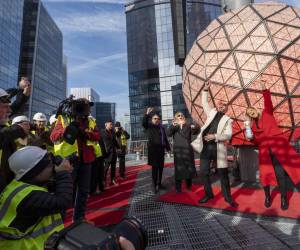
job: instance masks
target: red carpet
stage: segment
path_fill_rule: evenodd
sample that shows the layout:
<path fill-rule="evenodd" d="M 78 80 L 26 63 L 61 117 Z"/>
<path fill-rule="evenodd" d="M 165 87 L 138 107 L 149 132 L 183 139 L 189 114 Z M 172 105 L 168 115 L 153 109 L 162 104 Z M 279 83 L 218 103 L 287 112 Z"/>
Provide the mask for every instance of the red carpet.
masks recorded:
<path fill-rule="evenodd" d="M 264 191 L 261 189 L 239 188 L 231 188 L 232 196 L 235 202 L 238 203 L 238 208 L 232 208 L 225 202 L 221 193 L 220 187 L 216 186 L 212 189 L 215 195 L 214 199 L 205 204 L 198 204 L 198 200 L 204 195 L 204 191 L 202 186 L 193 185 L 192 190 L 190 191 L 185 191 L 179 194 L 174 191 L 169 192 L 159 197 L 160 201 L 190 205 L 195 206 L 200 206 L 213 208 L 232 211 L 236 211 L 242 213 L 247 213 L 268 216 L 282 217 L 293 218 L 297 219 L 300 218 L 300 208 L 299 210 L 300 193 L 294 193 L 290 192 L 288 195 L 289 203 L 289 209 L 286 211 L 282 211 L 280 207 L 280 196 L 279 192 L 274 190 L 272 193 L 272 206 L 268 209 L 264 207 Z"/>
<path fill-rule="evenodd" d="M 104 192 L 100 194 L 95 196 L 91 196 L 88 201 L 87 209 L 86 214 L 86 219 L 94 222 L 96 226 L 104 226 L 116 224 L 120 222 L 126 213 L 126 208 L 129 204 L 129 200 L 135 184 L 137 176 L 139 171 L 150 169 L 149 165 L 142 165 L 136 166 L 126 167 L 126 172 L 127 178 L 122 181 L 118 178 L 118 174 L 117 173 L 118 185 L 114 186 L 107 186 Z M 65 225 L 67 226 L 72 223 L 72 219 L 73 209 L 69 209 L 66 214 Z M 174 164 L 165 164 L 168 166 L 172 166 Z M 109 176 L 106 178 L 109 179 Z"/>

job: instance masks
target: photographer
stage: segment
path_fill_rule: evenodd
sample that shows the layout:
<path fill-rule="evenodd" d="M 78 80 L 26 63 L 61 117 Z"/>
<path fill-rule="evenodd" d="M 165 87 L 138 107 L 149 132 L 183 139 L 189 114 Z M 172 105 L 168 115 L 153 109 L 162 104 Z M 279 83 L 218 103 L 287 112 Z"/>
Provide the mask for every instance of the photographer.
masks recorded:
<path fill-rule="evenodd" d="M 70 173 L 73 169 L 68 160 L 63 160 L 59 166 L 55 166 L 53 162 L 53 157 L 39 147 L 27 146 L 15 152 L 9 159 L 9 166 L 16 177 L 7 186 L 0 197 L 0 249 L 43 249 L 47 239 L 51 234 L 64 228 L 63 222 L 61 216 L 61 212 L 69 206 L 72 201 L 72 181 Z M 54 177 L 55 193 L 48 192 L 47 185 Z"/>
<path fill-rule="evenodd" d="M 117 142 L 118 142 L 119 148 L 117 151 L 117 155 L 119 160 L 119 173 L 121 178 L 124 179 L 125 177 L 125 158 L 127 150 L 127 140 L 130 139 L 130 136 L 127 131 L 124 130 L 121 126 L 120 122 L 116 122 L 115 125 L 115 134 Z"/>
<path fill-rule="evenodd" d="M 26 128 L 22 126 L 22 124 L 17 125 L 17 124 L 10 126 L 8 122 L 10 117 L 18 112 L 19 109 L 25 104 L 29 97 L 31 90 L 31 86 L 27 78 L 22 78 L 19 84 L 19 89 L 11 89 L 7 92 L 0 88 L 0 163 L 1 161 L 0 169 L 0 193 L 6 185 L 13 179 L 13 174 L 10 170 L 8 166 L 8 159 L 11 154 L 16 150 L 15 145 L 15 140 L 26 137 Z M 11 104 L 10 98 L 14 97 L 16 95 L 16 100 Z"/>
<path fill-rule="evenodd" d="M 63 158 L 76 154 L 78 158 L 74 167 L 73 175 L 75 199 L 73 221 L 80 221 L 85 219 L 85 213 L 87 200 L 90 187 L 91 165 L 99 155 L 100 149 L 98 142 L 100 138 L 100 134 L 96 126 L 95 119 L 89 118 L 90 112 L 90 108 L 93 104 L 86 99 L 82 98 L 74 100 L 69 99 L 67 104 L 69 108 L 68 113 L 58 115 L 56 124 L 51 133 L 50 138 L 54 144 L 54 154 L 60 156 Z"/>

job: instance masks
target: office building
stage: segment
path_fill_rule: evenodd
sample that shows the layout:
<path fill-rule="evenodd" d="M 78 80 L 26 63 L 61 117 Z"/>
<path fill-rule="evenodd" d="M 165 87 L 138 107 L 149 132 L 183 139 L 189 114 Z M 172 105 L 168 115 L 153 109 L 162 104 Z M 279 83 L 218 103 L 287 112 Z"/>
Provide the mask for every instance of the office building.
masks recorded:
<path fill-rule="evenodd" d="M 57 109 L 57 104 L 66 98 L 66 83 L 64 82 L 63 69 L 63 37 L 60 30 L 40 0 L 25 0 L 24 3 L 21 53 L 19 73 L 19 77 L 23 76 L 27 76 L 30 80 L 32 84 L 32 93 L 29 101 L 25 107 L 25 112 L 30 118 L 37 112 L 42 112 L 49 116 Z"/>
<path fill-rule="evenodd" d="M 175 62 L 173 30 L 172 23 L 171 0 L 137 0 L 126 5 L 127 44 L 128 52 L 129 90 L 132 140 L 138 140 L 145 139 L 145 134 L 141 125 L 143 116 L 148 106 L 152 106 L 159 112 L 161 112 L 163 124 L 168 124 L 172 122 L 174 113 L 173 96 L 172 92 L 176 92 L 175 96 L 178 96 L 178 89 L 172 91 L 172 86 L 179 86 L 182 82 L 182 69 Z M 216 17 L 222 13 L 221 0 L 187 0 L 185 9 L 186 23 L 186 50 L 188 51 L 199 33 Z M 179 105 L 185 105 L 183 102 Z M 183 101 L 183 97 L 179 99 Z"/>
<path fill-rule="evenodd" d="M 116 111 L 116 103 L 102 102 L 96 102 L 96 115 L 97 125 L 99 129 L 104 129 L 105 127 L 105 122 L 110 121 L 111 121 L 114 123 L 115 123 Z"/>
<path fill-rule="evenodd" d="M 23 10 L 24 0 L 12 0 L 6 1 L 2 0 L 0 3 L 0 68 L 0 88 L 6 89 L 11 88 L 17 86 L 20 54 L 21 39 L 23 18 Z"/>
<path fill-rule="evenodd" d="M 123 115 L 123 117 L 121 121 L 120 121 L 123 128 L 130 134 L 131 132 L 130 116 L 130 115 L 126 113 Z"/>
<path fill-rule="evenodd" d="M 100 97 L 98 93 L 92 88 L 88 87 L 83 87 L 81 88 L 71 88 L 70 90 L 70 94 L 73 95 L 74 95 L 75 99 L 81 98 L 85 98 L 89 100 L 90 101 L 95 103 L 100 101 Z M 96 105 L 94 104 L 91 109 L 91 115 L 94 117 L 96 117 Z"/>
<path fill-rule="evenodd" d="M 63 57 L 63 82 L 66 87 L 66 91 L 67 90 L 68 82 L 67 84 L 68 78 L 68 69 L 67 64 L 68 62 L 67 57 L 65 54 Z"/>

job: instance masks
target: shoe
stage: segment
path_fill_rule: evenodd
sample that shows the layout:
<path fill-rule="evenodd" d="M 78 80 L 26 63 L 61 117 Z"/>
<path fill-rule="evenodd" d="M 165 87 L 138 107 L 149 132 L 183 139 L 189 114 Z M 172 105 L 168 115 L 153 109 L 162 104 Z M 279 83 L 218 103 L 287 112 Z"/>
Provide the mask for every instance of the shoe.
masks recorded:
<path fill-rule="evenodd" d="M 180 189 L 176 189 L 176 193 L 181 193 L 183 191 Z"/>
<path fill-rule="evenodd" d="M 271 197 L 269 196 L 267 196 L 266 195 L 264 204 L 266 208 L 269 208 L 271 205 Z"/>
<path fill-rule="evenodd" d="M 203 204 L 201 203 L 205 203 L 214 198 L 214 196 L 209 196 L 205 195 L 203 198 L 198 201 L 198 203 Z"/>
<path fill-rule="evenodd" d="M 111 185 L 117 185 L 117 184 L 116 180 L 112 180 L 111 183 Z"/>
<path fill-rule="evenodd" d="M 164 190 L 166 190 L 166 187 L 164 185 L 160 184 L 159 185 L 159 189 Z"/>
<path fill-rule="evenodd" d="M 232 200 L 232 198 L 225 198 L 225 200 L 231 207 L 235 208 L 239 205 L 237 203 Z"/>
<path fill-rule="evenodd" d="M 289 206 L 288 203 L 287 198 L 285 197 L 281 197 L 281 209 L 283 210 L 287 210 Z"/>

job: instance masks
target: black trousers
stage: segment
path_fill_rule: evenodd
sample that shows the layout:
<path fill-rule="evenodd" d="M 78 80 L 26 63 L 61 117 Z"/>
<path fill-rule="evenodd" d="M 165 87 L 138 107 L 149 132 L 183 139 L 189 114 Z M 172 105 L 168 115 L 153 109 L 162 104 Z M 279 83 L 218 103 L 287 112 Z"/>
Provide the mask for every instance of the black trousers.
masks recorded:
<path fill-rule="evenodd" d="M 175 186 L 177 191 L 181 191 L 182 180 L 175 180 Z M 192 179 L 190 178 L 186 179 L 185 180 L 186 184 L 188 188 L 190 188 L 192 184 Z"/>
<path fill-rule="evenodd" d="M 106 182 L 106 178 L 108 173 L 109 167 L 111 170 L 111 182 L 115 179 L 116 173 L 116 166 L 117 156 L 118 155 L 114 154 L 111 159 L 111 161 L 107 161 L 106 159 L 105 164 L 105 175 L 104 177 Z"/>
<path fill-rule="evenodd" d="M 118 155 L 119 163 L 119 171 L 120 177 L 125 178 L 125 155 Z"/>
<path fill-rule="evenodd" d="M 153 184 L 154 186 L 161 185 L 162 178 L 164 165 L 158 165 L 156 166 L 152 165 L 152 178 Z"/>
<path fill-rule="evenodd" d="M 287 185 L 289 176 L 288 175 L 277 159 L 275 155 L 270 151 L 270 154 L 276 177 L 281 195 L 281 196 L 286 197 L 287 189 Z M 268 195 L 270 195 L 270 186 L 265 186 L 264 189 L 266 197 Z"/>
<path fill-rule="evenodd" d="M 102 157 L 98 157 L 94 163 L 93 162 L 92 169 L 90 191 L 90 193 L 95 193 L 98 187 L 100 191 L 104 191 L 104 160 Z"/>
<path fill-rule="evenodd" d="M 201 153 L 200 159 L 200 163 L 201 171 L 203 176 L 204 186 L 206 196 L 213 196 L 213 193 L 210 178 L 210 166 L 212 161 L 216 161 L 217 159 L 217 149 L 216 145 L 212 144 L 206 144 L 203 149 Z M 221 188 L 223 196 L 226 199 L 231 199 L 230 184 L 228 174 L 228 168 L 218 168 L 218 172 L 220 176 L 221 184 Z"/>

